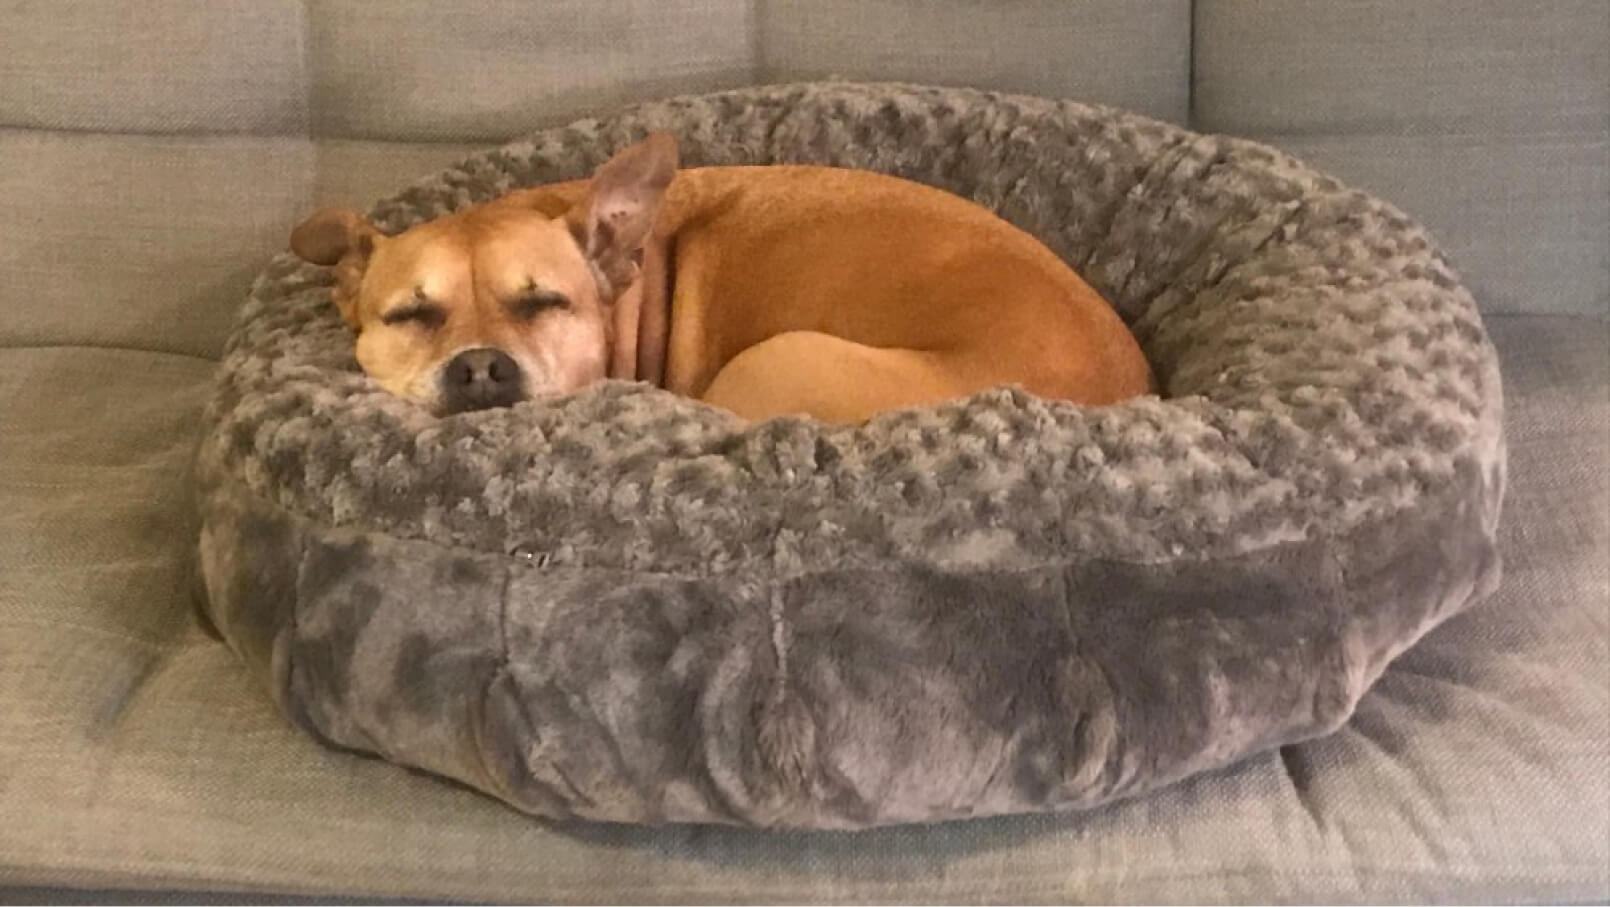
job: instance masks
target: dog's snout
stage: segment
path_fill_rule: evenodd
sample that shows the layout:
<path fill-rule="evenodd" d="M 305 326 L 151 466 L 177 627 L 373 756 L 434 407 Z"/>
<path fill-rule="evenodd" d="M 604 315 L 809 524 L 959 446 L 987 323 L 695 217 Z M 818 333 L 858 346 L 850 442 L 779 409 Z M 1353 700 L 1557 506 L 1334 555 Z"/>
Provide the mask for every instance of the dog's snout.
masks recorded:
<path fill-rule="evenodd" d="M 500 350 L 489 348 L 465 350 L 453 357 L 445 367 L 442 378 L 444 398 L 448 412 L 459 412 L 501 406 L 507 406 L 520 401 L 523 396 L 523 377 L 519 366 L 512 357 Z"/>

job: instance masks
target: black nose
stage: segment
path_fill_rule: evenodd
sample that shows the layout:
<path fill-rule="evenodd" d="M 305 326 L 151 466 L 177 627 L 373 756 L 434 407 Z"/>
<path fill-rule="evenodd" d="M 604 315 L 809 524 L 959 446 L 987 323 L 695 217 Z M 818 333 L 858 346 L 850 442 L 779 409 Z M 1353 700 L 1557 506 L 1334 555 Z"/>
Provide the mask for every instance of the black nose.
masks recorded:
<path fill-rule="evenodd" d="M 516 362 L 504 352 L 490 348 L 478 348 L 464 351 L 451 358 L 443 372 L 443 394 L 447 410 L 453 413 L 500 406 L 507 406 L 520 401 L 523 395 L 521 370 Z"/>

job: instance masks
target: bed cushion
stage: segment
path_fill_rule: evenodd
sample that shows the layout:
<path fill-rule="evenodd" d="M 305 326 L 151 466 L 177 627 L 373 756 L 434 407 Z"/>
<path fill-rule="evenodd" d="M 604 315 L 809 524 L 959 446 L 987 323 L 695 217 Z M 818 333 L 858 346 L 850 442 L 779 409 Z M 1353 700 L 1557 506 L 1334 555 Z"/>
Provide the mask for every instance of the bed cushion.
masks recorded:
<path fill-rule="evenodd" d="M 543 817 L 843 828 L 1100 805 L 1338 728 L 1389 662 L 1428 630 L 1494 588 L 1505 458 L 1497 361 L 1473 302 L 1427 234 L 1401 212 L 1262 145 L 1187 131 L 1108 108 L 912 86 L 824 84 L 753 89 L 653 103 L 484 153 L 377 206 L 371 216 L 388 231 L 528 184 L 577 177 L 652 128 L 676 132 L 687 164 L 804 162 L 878 169 L 960 192 L 1037 235 L 1092 282 L 1131 325 L 1162 382 L 1163 395 L 1097 411 L 1004 389 L 843 429 L 789 418 L 754 426 L 647 386 L 610 382 L 569 397 L 437 420 L 379 390 L 354 367 L 350 337 L 328 303 L 329 274 L 282 255 L 257 282 L 222 366 L 201 449 L 202 557 L 212 619 L 288 716 L 322 741 L 448 776 Z"/>
<path fill-rule="evenodd" d="M 1606 624 L 1610 561 L 1610 325 L 1601 319 L 1522 316 L 1486 320 L 1503 361 L 1512 481 L 1499 534 L 1506 580 L 1492 598 L 1452 618 L 1391 664 L 1340 731 L 1192 778 L 1151 795 L 1076 814 L 1022 816 L 858 832 L 760 832 L 689 825 L 648 828 L 534 821 L 490 798 L 381 761 L 327 750 L 283 719 L 233 654 L 189 620 L 184 575 L 193 538 L 170 528 L 188 525 L 186 453 L 196 436 L 212 363 L 151 353 L 65 348 L 0 351 L 0 422 L 19 430 L 0 433 L 0 558 L 0 708 L 12 730 L 0 739 L 0 884 L 364 895 L 462 901 L 731 902 L 1371 901 L 1603 901 L 1610 893 L 1610 641 Z M 6 888 L 21 901 L 84 899 L 82 893 Z"/>

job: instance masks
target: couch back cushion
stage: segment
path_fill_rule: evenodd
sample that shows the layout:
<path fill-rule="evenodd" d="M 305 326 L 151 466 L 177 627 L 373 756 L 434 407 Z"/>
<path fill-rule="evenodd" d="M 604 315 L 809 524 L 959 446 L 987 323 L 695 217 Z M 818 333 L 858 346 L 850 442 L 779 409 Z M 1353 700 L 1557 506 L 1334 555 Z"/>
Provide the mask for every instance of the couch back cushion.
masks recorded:
<path fill-rule="evenodd" d="M 226 2 L 65 0 L 16 6 L 0 36 L 0 215 L 9 236 L 0 246 L 0 345 L 115 345 L 214 356 L 251 277 L 310 208 L 327 202 L 362 205 L 480 145 L 640 99 L 754 83 L 822 78 L 885 79 L 968 85 L 1110 103 L 1176 122 L 1273 141 L 1399 204 L 1431 226 L 1490 311 L 1610 312 L 1610 28 L 1602 0 L 1432 0 L 1407 6 L 1387 0 L 1301 0 L 1276 7 L 1223 0 L 1024 0 L 1012 4 L 748 0 L 633 0 L 621 3 L 482 1 L 446 6 L 425 1 Z"/>

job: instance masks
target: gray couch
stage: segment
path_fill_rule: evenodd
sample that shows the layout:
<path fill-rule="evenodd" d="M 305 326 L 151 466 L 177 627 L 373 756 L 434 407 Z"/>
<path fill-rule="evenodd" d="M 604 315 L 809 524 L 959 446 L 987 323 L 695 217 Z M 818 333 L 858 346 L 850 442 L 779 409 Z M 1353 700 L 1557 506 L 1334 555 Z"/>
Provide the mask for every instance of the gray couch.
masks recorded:
<path fill-rule="evenodd" d="M 752 0 L 637 0 L 615 3 L 235 2 L 8 3 L 0 32 L 0 599 L 0 887 L 0 899 L 132 897 L 141 890 L 460 900 L 881 901 L 1610 900 L 1610 6 L 1602 0 L 1014 0 L 1011 4 Z M 1399 204 L 1434 230 L 1483 305 L 1506 372 L 1511 484 L 1502 531 L 1507 576 L 1498 594 L 1440 628 L 1396 661 L 1341 732 L 1095 812 L 837 834 L 542 824 L 472 792 L 384 763 L 324 749 L 286 724 L 235 658 L 193 618 L 189 460 L 210 375 L 246 283 L 314 204 L 368 202 L 480 145 L 636 99 L 735 85 L 834 76 L 964 84 L 1112 103 L 1196 128 L 1268 140 Z"/>

